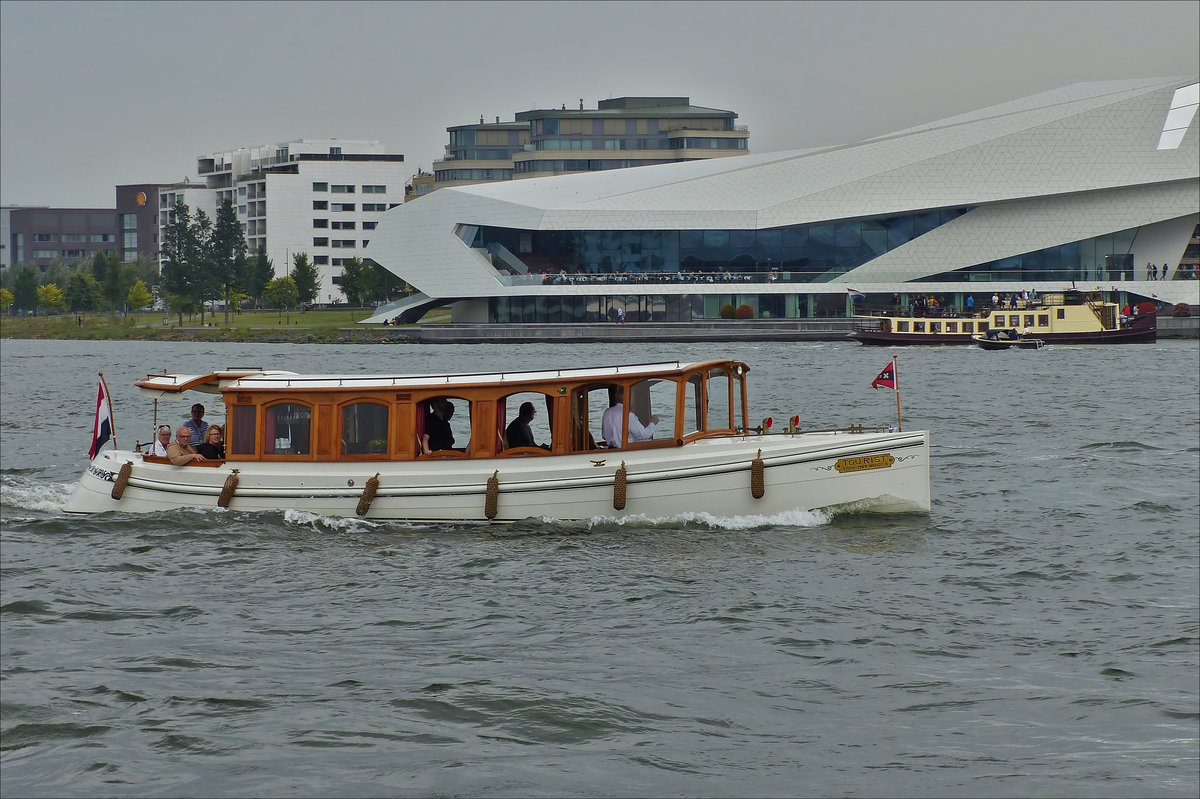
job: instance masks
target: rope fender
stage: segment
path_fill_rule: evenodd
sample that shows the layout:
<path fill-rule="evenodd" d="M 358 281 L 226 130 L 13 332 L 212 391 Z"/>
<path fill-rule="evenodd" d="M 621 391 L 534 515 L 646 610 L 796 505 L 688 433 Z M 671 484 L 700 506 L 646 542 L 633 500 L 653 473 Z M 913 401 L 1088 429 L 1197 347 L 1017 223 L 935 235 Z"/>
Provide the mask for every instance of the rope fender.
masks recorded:
<path fill-rule="evenodd" d="M 753 498 L 760 499 L 765 495 L 764 463 L 761 457 L 761 449 L 759 449 L 755 458 L 751 464 L 751 493 Z"/>
<path fill-rule="evenodd" d="M 111 497 L 115 500 L 121 500 L 121 499 L 130 479 L 133 467 L 131 461 L 126 461 L 121 467 L 111 492 Z"/>
<path fill-rule="evenodd" d="M 224 508 L 228 508 L 239 482 L 238 469 L 233 469 L 231 473 L 226 479 L 222 489 L 218 498 L 218 507 Z"/>
<path fill-rule="evenodd" d="M 498 502 L 499 488 L 498 469 L 493 474 L 487 481 L 487 485 L 484 512 L 485 517 L 490 520 L 496 518 L 498 511 Z"/>
<path fill-rule="evenodd" d="M 359 516 L 365 516 L 369 510 L 372 503 L 376 495 L 380 481 L 378 472 L 373 477 L 368 479 L 356 508 L 356 514 Z"/>
<path fill-rule="evenodd" d="M 615 473 L 615 477 L 613 499 L 613 507 L 617 510 L 622 510 L 626 508 L 627 492 L 627 470 L 624 460 L 621 465 Z"/>

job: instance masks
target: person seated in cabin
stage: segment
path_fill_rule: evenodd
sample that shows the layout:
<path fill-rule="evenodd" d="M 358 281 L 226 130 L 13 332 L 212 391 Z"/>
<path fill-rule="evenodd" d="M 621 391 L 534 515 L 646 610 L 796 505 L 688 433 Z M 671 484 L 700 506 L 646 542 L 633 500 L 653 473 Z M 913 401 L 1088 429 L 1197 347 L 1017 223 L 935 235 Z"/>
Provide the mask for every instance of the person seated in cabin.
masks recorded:
<path fill-rule="evenodd" d="M 602 417 L 602 435 L 610 448 L 618 448 L 622 447 L 623 405 L 624 388 L 619 386 L 610 388 L 610 407 L 606 409 Z M 654 429 L 659 420 L 659 415 L 651 415 L 650 424 L 643 426 L 635 413 L 629 413 L 629 428 L 630 440 L 634 442 L 652 440 Z"/>
<path fill-rule="evenodd" d="M 440 397 L 430 401 L 431 411 L 427 413 L 425 420 L 425 433 L 423 437 L 423 453 L 427 454 L 439 450 L 452 449 L 454 445 L 454 437 L 450 424 L 454 411 L 454 406 L 449 400 Z"/>
<path fill-rule="evenodd" d="M 186 426 L 181 426 L 176 432 L 176 438 L 166 447 L 167 457 L 176 465 L 182 466 L 193 462 L 204 461 L 205 457 L 196 451 L 190 444 L 191 430 Z"/>
<path fill-rule="evenodd" d="M 152 453 L 154 456 L 167 457 L 167 448 L 172 441 L 172 431 L 169 425 L 160 425 L 157 429 L 156 438 L 153 445 Z"/>
<path fill-rule="evenodd" d="M 533 403 L 526 401 L 521 404 L 518 416 L 507 426 L 505 436 L 507 448 L 526 447 L 538 447 L 531 429 L 530 424 L 536 414 L 536 409 Z M 544 445 L 539 445 L 544 449 L 550 449 Z"/>
<path fill-rule="evenodd" d="M 205 457 L 205 459 L 220 460 L 225 460 L 225 445 L 223 439 L 223 431 L 221 425 L 213 424 L 206 429 L 204 442 L 199 445 L 195 448 L 197 452 Z"/>

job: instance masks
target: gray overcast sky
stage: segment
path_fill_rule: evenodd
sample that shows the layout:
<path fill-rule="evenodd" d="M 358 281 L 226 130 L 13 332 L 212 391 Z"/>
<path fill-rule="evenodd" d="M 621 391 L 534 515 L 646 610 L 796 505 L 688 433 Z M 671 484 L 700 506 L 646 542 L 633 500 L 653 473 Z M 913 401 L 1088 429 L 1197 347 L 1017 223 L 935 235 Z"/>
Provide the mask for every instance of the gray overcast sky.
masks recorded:
<path fill-rule="evenodd" d="M 115 184 L 176 181 L 194 174 L 198 155 L 301 138 L 379 139 L 391 153 L 402 153 L 412 173 L 429 168 L 447 143 L 446 127 L 538 108 L 594 106 L 602 98 L 644 95 L 688 95 L 694 104 L 733 110 L 750 130 L 750 151 L 763 152 L 851 142 L 1077 82 L 1196 74 L 1200 69 L 1200 2 L 612 2 L 19 2 L 0 2 L 0 204 L 113 207 Z"/>

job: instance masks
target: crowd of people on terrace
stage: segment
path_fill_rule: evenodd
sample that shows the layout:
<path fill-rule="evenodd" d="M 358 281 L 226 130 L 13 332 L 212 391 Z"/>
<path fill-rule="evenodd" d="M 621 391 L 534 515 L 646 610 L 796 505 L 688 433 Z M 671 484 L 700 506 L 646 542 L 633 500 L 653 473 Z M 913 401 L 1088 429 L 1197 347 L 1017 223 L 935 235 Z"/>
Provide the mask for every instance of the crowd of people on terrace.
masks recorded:
<path fill-rule="evenodd" d="M 954 318 L 965 317 L 970 318 L 980 315 L 986 315 L 994 310 L 1037 308 L 1043 302 L 1035 291 L 1025 290 L 1018 294 L 1006 293 L 1002 295 L 994 292 L 990 299 L 990 305 L 976 304 L 974 295 L 967 294 L 962 309 L 947 302 L 945 295 L 921 294 L 911 296 L 909 305 L 901 305 L 899 294 L 894 292 L 890 311 L 893 315 L 934 318 Z"/>
<path fill-rule="evenodd" d="M 556 285 L 621 284 L 715 283 L 765 283 L 774 282 L 779 279 L 778 272 L 762 273 L 745 273 L 726 270 L 715 272 L 664 272 L 569 273 L 564 269 L 556 273 L 535 274 L 534 278 L 540 278 L 541 285 Z"/>

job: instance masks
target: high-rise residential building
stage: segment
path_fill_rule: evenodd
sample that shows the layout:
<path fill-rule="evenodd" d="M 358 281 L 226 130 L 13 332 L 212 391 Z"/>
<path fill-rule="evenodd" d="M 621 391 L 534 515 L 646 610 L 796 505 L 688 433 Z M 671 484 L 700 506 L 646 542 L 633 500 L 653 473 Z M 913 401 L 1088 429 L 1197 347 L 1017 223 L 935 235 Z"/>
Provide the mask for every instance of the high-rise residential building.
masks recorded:
<path fill-rule="evenodd" d="M 200 206 L 215 220 L 216 209 L 228 198 L 234 205 L 250 252 L 264 251 L 272 261 L 277 276 L 285 275 L 295 254 L 305 252 L 321 274 L 317 302 L 331 302 L 343 299 L 337 286 L 344 261 L 361 257 L 383 212 L 403 203 L 406 179 L 403 155 L 387 153 L 380 141 L 329 139 L 300 139 L 273 145 L 241 148 L 199 157 L 197 169 L 201 184 L 164 187 L 159 194 L 159 240 L 175 199 L 183 199 L 192 210 Z"/>
<path fill-rule="evenodd" d="M 446 128 L 451 137 L 443 159 L 434 163 L 434 188 L 706 159 L 748 153 L 748 127 L 736 125 L 736 112 L 690 105 L 690 97 L 623 97 L 599 101 L 596 109 L 584 109 L 582 99 L 578 109 L 545 109 L 516 112 L 514 122 L 483 122 Z"/>
<path fill-rule="evenodd" d="M 30 264 L 37 266 L 42 273 L 56 260 L 74 262 L 92 258 L 97 251 L 110 251 L 118 249 L 117 240 L 116 213 L 114 209 L 5 206 L 0 212 L 0 268 Z"/>

